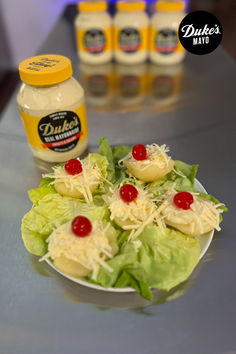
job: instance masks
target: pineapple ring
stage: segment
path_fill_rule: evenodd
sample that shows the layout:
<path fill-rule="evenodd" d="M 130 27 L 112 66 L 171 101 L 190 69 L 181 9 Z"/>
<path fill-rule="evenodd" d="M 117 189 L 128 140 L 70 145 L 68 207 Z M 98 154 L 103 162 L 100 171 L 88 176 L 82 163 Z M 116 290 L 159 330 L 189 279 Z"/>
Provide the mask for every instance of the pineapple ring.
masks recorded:
<path fill-rule="evenodd" d="M 92 271 L 90 270 L 79 263 L 66 257 L 62 256 L 60 256 L 54 260 L 54 264 L 56 268 L 69 275 L 75 277 L 85 277 Z"/>
<path fill-rule="evenodd" d="M 161 165 L 159 162 L 162 156 L 161 155 L 159 159 L 152 161 L 151 159 L 147 164 L 147 160 L 142 161 L 138 161 L 128 160 L 124 161 L 124 165 L 133 176 L 140 180 L 144 182 L 152 182 L 160 179 L 166 175 L 172 170 L 174 165 L 174 162 L 171 158 L 165 165 L 162 161 Z"/>
<path fill-rule="evenodd" d="M 171 226 L 176 229 L 187 235 L 192 236 L 197 236 L 208 232 L 213 230 L 212 226 L 208 224 L 207 224 L 203 226 L 203 230 L 200 230 L 200 227 L 195 223 L 194 222 L 194 227 L 191 226 L 191 223 L 187 224 L 182 223 L 178 223 L 172 222 L 168 220 L 165 220 L 165 223 L 170 226 Z"/>
<path fill-rule="evenodd" d="M 65 182 L 55 182 L 54 185 L 55 188 L 58 193 L 64 196 L 72 197 L 77 198 L 83 198 L 84 200 L 84 195 L 81 190 L 80 188 L 71 190 L 66 184 Z M 100 182 L 101 181 L 95 181 L 91 184 L 88 184 L 88 187 L 91 193 L 93 193 L 97 188 Z"/>

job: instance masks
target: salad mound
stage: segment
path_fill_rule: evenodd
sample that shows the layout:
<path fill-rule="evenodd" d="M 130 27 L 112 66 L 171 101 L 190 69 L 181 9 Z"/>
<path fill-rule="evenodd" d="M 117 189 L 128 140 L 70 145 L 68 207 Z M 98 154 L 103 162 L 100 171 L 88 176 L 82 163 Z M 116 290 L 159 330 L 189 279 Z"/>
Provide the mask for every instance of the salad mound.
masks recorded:
<path fill-rule="evenodd" d="M 34 207 L 23 218 L 21 228 L 23 241 L 29 252 L 40 257 L 40 261 L 48 259 L 62 272 L 73 277 L 82 278 L 106 288 L 113 287 L 131 287 L 138 291 L 140 295 L 147 299 L 152 299 L 151 289 L 169 290 L 188 278 L 200 260 L 201 248 L 197 236 L 212 230 L 220 230 L 221 214 L 228 209 L 215 198 L 195 189 L 194 184 L 198 166 L 171 159 L 168 148 L 164 145 L 160 146 L 156 144 L 146 145 L 137 144 L 132 148 L 125 145 L 111 148 L 106 138 L 101 138 L 98 153 L 90 153 L 84 160 L 74 159 L 55 166 L 50 173 L 44 175 L 39 187 L 28 192 Z"/>

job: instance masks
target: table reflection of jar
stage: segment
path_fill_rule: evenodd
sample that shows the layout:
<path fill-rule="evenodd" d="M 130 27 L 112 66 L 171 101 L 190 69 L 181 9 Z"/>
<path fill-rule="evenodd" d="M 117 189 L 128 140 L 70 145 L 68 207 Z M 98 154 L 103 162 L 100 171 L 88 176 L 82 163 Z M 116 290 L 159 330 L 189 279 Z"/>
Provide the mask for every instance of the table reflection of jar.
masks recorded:
<path fill-rule="evenodd" d="M 118 64 L 115 65 L 116 80 L 116 84 L 118 99 L 119 102 L 122 106 L 129 107 L 138 105 L 142 103 L 145 97 L 147 89 L 147 63 L 142 63 L 144 64 L 139 64 L 131 66 L 130 65 Z"/>
<path fill-rule="evenodd" d="M 180 64 L 176 64 L 171 66 L 165 66 L 153 64 L 149 64 L 149 75 L 150 81 L 149 85 L 150 95 L 153 101 L 159 105 L 168 105 L 176 102 L 180 96 L 183 66 L 180 62 Z"/>
<path fill-rule="evenodd" d="M 83 63 L 80 63 L 79 68 L 80 73 L 81 77 L 81 81 L 85 90 L 86 98 L 88 104 L 95 107 L 105 107 L 111 103 L 113 96 L 113 88 L 114 84 L 113 73 L 113 65 L 112 63 L 97 65 L 96 66 Z"/>

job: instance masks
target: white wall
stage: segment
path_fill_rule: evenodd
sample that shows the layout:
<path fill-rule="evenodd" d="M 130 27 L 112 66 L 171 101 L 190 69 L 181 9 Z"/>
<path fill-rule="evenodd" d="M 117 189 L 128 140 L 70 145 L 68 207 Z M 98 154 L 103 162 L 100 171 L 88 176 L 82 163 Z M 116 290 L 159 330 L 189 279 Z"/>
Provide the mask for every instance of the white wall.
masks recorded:
<path fill-rule="evenodd" d="M 75 2 L 74 0 L 70 1 L 71 0 L 0 0 L 1 4 L 1 15 L 11 56 L 11 66 L 18 67 L 19 62 L 30 56 L 33 56 L 39 48 L 50 31 L 61 12 L 66 4 Z"/>

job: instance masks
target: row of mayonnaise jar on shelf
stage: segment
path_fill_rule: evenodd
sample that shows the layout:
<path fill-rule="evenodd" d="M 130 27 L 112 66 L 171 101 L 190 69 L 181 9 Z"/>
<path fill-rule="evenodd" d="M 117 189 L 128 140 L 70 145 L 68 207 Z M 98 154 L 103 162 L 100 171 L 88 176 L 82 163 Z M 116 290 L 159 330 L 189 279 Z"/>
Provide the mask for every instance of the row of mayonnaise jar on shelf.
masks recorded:
<path fill-rule="evenodd" d="M 178 38 L 178 28 L 180 23 L 184 16 L 184 1 L 165 1 L 159 0 L 156 4 L 156 12 L 150 20 L 145 10 L 147 4 L 143 1 L 119 1 L 117 4 L 117 12 L 113 20 L 107 12 L 107 3 L 104 1 L 82 1 L 78 3 L 78 7 L 79 13 L 76 18 L 75 23 L 78 54 L 81 61 L 86 63 L 93 64 L 105 63 L 109 61 L 113 58 L 119 63 L 128 64 L 142 63 L 149 58 L 153 63 L 162 64 L 172 64 L 181 62 L 185 56 L 185 52 Z"/>
<path fill-rule="evenodd" d="M 182 89 L 183 65 L 182 63 L 167 66 L 144 63 L 134 65 L 133 66 L 115 63 L 108 63 L 96 66 L 83 63 L 80 63 L 79 70 L 80 73 L 79 78 L 85 90 L 86 98 L 87 102 L 92 108 L 103 111 L 115 109 L 134 108 L 148 99 L 148 102 L 160 106 L 164 106 L 172 104 L 178 99 Z"/>

